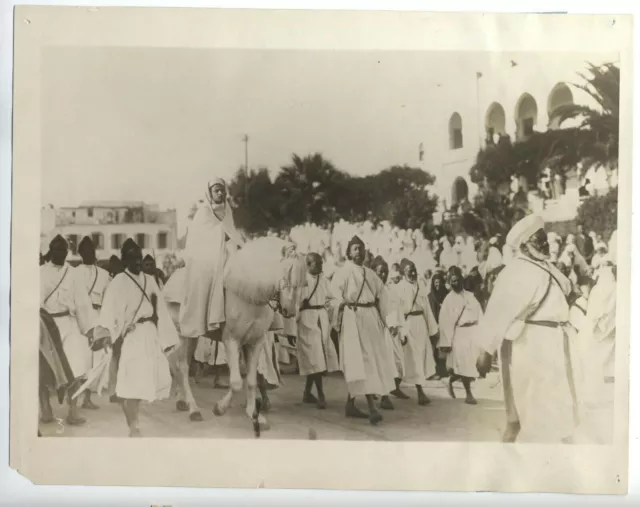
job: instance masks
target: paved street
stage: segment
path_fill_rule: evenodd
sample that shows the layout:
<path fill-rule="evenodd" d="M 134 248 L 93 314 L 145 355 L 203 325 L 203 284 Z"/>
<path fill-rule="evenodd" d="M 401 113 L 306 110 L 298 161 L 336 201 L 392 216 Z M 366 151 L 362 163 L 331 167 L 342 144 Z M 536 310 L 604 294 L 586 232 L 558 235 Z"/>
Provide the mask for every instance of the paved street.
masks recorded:
<path fill-rule="evenodd" d="M 450 399 L 443 381 L 431 382 L 426 391 L 432 402 L 428 407 L 417 406 L 415 389 L 405 388 L 412 400 L 393 400 L 395 411 L 381 411 L 385 419 L 379 426 L 373 427 L 365 420 L 353 420 L 344 417 L 344 404 L 346 397 L 346 387 L 341 376 L 333 374 L 324 380 L 328 406 L 325 411 L 301 403 L 304 379 L 293 373 L 283 375 L 284 385 L 270 392 L 272 408 L 267 417 L 271 427 L 269 431 L 263 432 L 260 438 L 283 439 L 308 439 L 310 430 L 314 430 L 318 439 L 333 440 L 428 441 L 499 441 L 504 422 L 502 391 L 497 374 L 493 373 L 486 379 L 476 381 L 473 389 L 479 405 L 471 406 L 464 404 L 464 391 L 461 385 L 456 388 L 457 399 Z M 243 409 L 244 397 L 236 399 L 226 415 L 218 418 L 212 412 L 213 404 L 224 395 L 225 390 L 213 388 L 212 377 L 207 377 L 198 384 L 192 386 L 204 418 L 203 422 L 190 422 L 187 413 L 176 411 L 174 399 L 141 406 L 141 427 L 144 437 L 244 438 L 251 437 L 253 433 L 251 421 L 247 419 Z M 39 426 L 43 436 L 78 437 L 127 437 L 128 431 L 120 405 L 109 403 L 107 395 L 94 400 L 102 407 L 98 411 L 81 410 L 88 421 L 83 427 L 69 427 L 54 423 Z M 57 417 L 64 419 L 65 409 L 51 399 Z M 365 400 L 359 400 L 360 407 L 365 408 Z"/>

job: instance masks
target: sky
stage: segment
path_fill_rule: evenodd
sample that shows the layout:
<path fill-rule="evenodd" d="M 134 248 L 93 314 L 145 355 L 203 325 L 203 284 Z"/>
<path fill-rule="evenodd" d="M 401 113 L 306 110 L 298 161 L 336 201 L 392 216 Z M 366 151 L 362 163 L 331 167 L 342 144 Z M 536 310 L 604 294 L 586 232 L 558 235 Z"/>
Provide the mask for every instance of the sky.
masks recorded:
<path fill-rule="evenodd" d="M 441 126 L 432 121 L 449 96 L 468 90 L 469 101 L 475 98 L 475 72 L 487 72 L 495 58 L 490 53 L 309 51 L 157 48 L 46 48 L 42 61 L 42 205 L 74 206 L 85 200 L 138 200 L 178 209 L 179 216 L 186 213 L 192 203 L 203 196 L 207 181 L 217 176 L 229 179 L 244 162 L 243 134 L 249 135 L 249 167 L 268 167 L 273 173 L 290 161 L 293 153 L 301 155 L 320 152 L 341 169 L 356 175 L 370 174 L 395 164 L 416 163 L 419 143 L 430 137 Z M 526 63 L 526 55 L 518 55 L 519 61 Z"/>

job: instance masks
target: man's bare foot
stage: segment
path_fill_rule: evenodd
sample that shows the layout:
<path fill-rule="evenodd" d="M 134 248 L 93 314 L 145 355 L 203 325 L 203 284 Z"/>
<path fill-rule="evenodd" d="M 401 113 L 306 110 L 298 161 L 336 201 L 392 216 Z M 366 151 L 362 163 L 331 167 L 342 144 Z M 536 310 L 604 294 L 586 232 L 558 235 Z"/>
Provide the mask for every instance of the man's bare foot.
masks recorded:
<path fill-rule="evenodd" d="M 426 405 L 430 404 L 431 400 L 428 398 L 424 392 L 420 391 L 418 394 L 418 404 L 421 406 L 426 406 Z"/>
<path fill-rule="evenodd" d="M 376 425 L 381 422 L 382 422 L 383 418 L 381 414 L 380 413 L 376 411 L 372 411 L 368 418 L 371 425 Z"/>
<path fill-rule="evenodd" d="M 83 402 L 82 407 L 82 408 L 92 410 L 97 410 L 101 408 L 92 401 L 93 400 L 87 399 Z"/>
<path fill-rule="evenodd" d="M 391 401 L 388 395 L 386 395 L 381 397 L 380 408 L 384 410 L 394 410 L 394 406 Z"/>
<path fill-rule="evenodd" d="M 466 404 L 473 405 L 477 405 L 477 401 L 473 396 L 473 395 L 469 393 L 466 398 L 465 401 Z"/>
<path fill-rule="evenodd" d="M 80 426 L 85 424 L 86 423 L 86 419 L 82 417 L 78 416 L 73 417 L 69 415 L 66 419 L 67 424 L 71 426 Z"/>
<path fill-rule="evenodd" d="M 448 384 L 448 392 L 451 398 L 455 399 L 456 397 L 454 389 L 453 384 L 454 383 L 450 382 Z"/>
<path fill-rule="evenodd" d="M 369 415 L 363 412 L 359 409 L 352 403 L 347 403 L 345 410 L 345 416 L 349 418 L 368 419 Z"/>
<path fill-rule="evenodd" d="M 323 410 L 327 408 L 327 403 L 324 397 L 320 397 L 317 402 L 316 405 L 317 408 Z"/>
<path fill-rule="evenodd" d="M 318 404 L 318 400 L 312 393 L 308 392 L 307 392 L 303 394 L 303 403 L 308 404 Z"/>
<path fill-rule="evenodd" d="M 55 421 L 55 417 L 52 415 L 46 415 L 48 416 L 43 416 L 40 418 L 40 422 L 44 424 L 48 424 L 53 422 Z"/>
<path fill-rule="evenodd" d="M 189 410 L 189 407 L 185 400 L 178 400 L 176 403 L 176 409 L 183 412 Z"/>
<path fill-rule="evenodd" d="M 410 399 L 410 396 L 409 396 L 402 391 L 402 390 L 398 388 L 391 391 L 391 393 L 392 395 L 399 399 Z"/>

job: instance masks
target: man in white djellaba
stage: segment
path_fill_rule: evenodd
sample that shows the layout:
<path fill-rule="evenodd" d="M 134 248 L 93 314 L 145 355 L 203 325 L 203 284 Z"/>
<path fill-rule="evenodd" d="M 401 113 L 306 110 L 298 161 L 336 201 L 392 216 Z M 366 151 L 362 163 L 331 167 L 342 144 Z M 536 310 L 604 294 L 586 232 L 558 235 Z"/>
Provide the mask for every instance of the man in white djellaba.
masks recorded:
<path fill-rule="evenodd" d="M 77 400 L 71 397 L 92 368 L 92 356 L 90 341 L 97 316 L 85 287 L 78 282 L 78 278 L 73 275 L 73 268 L 66 263 L 68 252 L 68 243 L 62 236 L 58 235 L 50 242 L 47 262 L 40 267 L 40 307 L 45 309 L 53 318 L 58 328 L 64 349 L 75 380 L 68 390 L 69 411 L 66 422 L 71 425 L 82 425 L 87 420 L 79 415 L 77 409 Z M 43 422 L 52 422 L 54 419 L 52 414 L 43 414 Z"/>
<path fill-rule="evenodd" d="M 129 429 L 129 437 L 140 437 L 139 408 L 141 401 L 151 402 L 169 397 L 172 381 L 168 361 L 165 354 L 179 343 L 178 335 L 160 291 L 153 277 L 142 272 L 142 250 L 132 239 L 127 239 L 122 248 L 122 259 L 126 267 L 125 271 L 114 277 L 105 296 L 99 319 L 94 334 L 96 340 L 105 340 L 115 345 L 118 341 L 122 341 L 116 383 L 116 395 L 123 401 L 122 406 Z"/>
<path fill-rule="evenodd" d="M 478 322 L 482 314 L 481 306 L 472 292 L 464 290 L 462 271 L 458 266 L 452 266 L 449 270 L 451 290 L 443 302 L 439 316 L 440 339 L 438 343 L 440 350 L 447 354 L 447 366 L 451 373 L 449 380 L 449 395 L 455 399 L 453 385 L 456 380 L 461 380 L 466 392 L 466 403 L 472 405 L 478 404 L 471 391 L 471 383 L 477 376 L 476 360 L 479 352 L 476 333 Z"/>
<path fill-rule="evenodd" d="M 204 336 L 214 340 L 221 340 L 223 327 L 225 320 L 225 306 L 223 284 L 224 266 L 231 252 L 242 246 L 243 239 L 235 227 L 231 207 L 227 199 L 227 188 L 224 180 L 218 178 L 209 182 L 205 201 L 196 212 L 190 225 L 186 240 L 185 259 L 186 265 L 184 277 L 183 298 L 180 308 L 179 325 L 181 338 L 188 339 L 188 347 L 182 347 L 188 359 L 192 357 L 200 337 Z"/>
<path fill-rule="evenodd" d="M 363 265 L 365 257 L 365 244 L 359 237 L 354 236 L 347 245 L 348 262 L 336 271 L 331 283 L 331 290 L 335 298 L 333 302 L 337 319 L 336 328 L 340 336 L 340 365 L 345 377 L 349 393 L 345 413 L 347 417 L 368 418 L 370 423 L 374 425 L 382 421 L 382 416 L 375 406 L 375 397 L 386 395 L 394 389 L 394 370 L 384 332 L 386 317 L 393 311 L 383 282 L 373 271 Z M 369 414 L 360 411 L 355 405 L 355 397 L 364 395 L 367 399 Z"/>
<path fill-rule="evenodd" d="M 504 376 L 508 423 L 514 427 L 508 429 L 509 437 L 503 440 L 542 443 L 567 443 L 571 441 L 577 425 L 577 403 L 574 376 L 569 352 L 570 335 L 575 332 L 569 323 L 570 306 L 576 297 L 571 283 L 549 260 L 549 246 L 542 218 L 536 215 L 529 215 L 517 222 L 509 233 L 508 243 L 516 249 L 516 256 L 500 274 L 478 329 L 480 345 L 483 349 L 477 363 L 479 373 L 483 375 L 489 372 L 493 353 L 504 343 L 510 345 L 510 357 L 505 361 L 503 355 L 502 368 L 509 372 Z"/>
<path fill-rule="evenodd" d="M 108 272 L 97 265 L 96 253 L 96 249 L 90 237 L 86 236 L 80 241 L 78 248 L 78 252 L 82 259 L 82 263 L 73 269 L 73 273 L 77 280 L 80 286 L 84 287 L 91 301 L 92 306 L 96 313 L 100 311 L 105 292 L 110 282 L 110 277 Z M 87 389 L 84 393 L 84 399 L 82 404 L 82 408 L 94 410 L 100 408 L 91 399 L 91 390 Z M 92 352 L 92 365 L 94 366 L 98 364 L 105 353 L 104 350 Z"/>
<path fill-rule="evenodd" d="M 402 326 L 402 332 L 404 339 L 404 370 L 403 381 L 407 384 L 415 385 L 417 391 L 418 405 L 427 406 L 431 402 L 423 390 L 428 379 L 436 373 L 436 365 L 430 338 L 435 336 L 439 333 L 438 325 L 432 311 L 428 296 L 429 290 L 424 282 L 418 279 L 416 267 L 413 262 L 405 258 L 401 262 L 401 268 L 405 277 L 398 283 L 396 293 L 401 311 Z M 396 394 L 395 390 L 392 394 Z"/>

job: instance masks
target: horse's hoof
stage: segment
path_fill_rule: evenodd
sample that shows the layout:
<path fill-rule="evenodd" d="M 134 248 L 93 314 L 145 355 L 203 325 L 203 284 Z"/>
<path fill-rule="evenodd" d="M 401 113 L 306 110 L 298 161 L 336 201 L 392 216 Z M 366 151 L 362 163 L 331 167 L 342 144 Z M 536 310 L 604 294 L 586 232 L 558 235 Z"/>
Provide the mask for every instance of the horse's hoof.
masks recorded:
<path fill-rule="evenodd" d="M 215 404 L 213 409 L 213 413 L 217 416 L 221 416 L 224 415 L 225 411 L 217 404 Z"/>
<path fill-rule="evenodd" d="M 203 417 L 200 411 L 195 411 L 189 415 L 190 420 L 193 422 L 201 422 L 203 421 Z"/>
<path fill-rule="evenodd" d="M 258 418 L 258 423 L 261 431 L 267 431 L 270 429 L 270 425 L 268 421 L 264 418 L 260 416 Z"/>
<path fill-rule="evenodd" d="M 176 402 L 176 409 L 179 411 L 188 411 L 189 409 L 188 405 L 185 400 L 180 400 Z"/>

